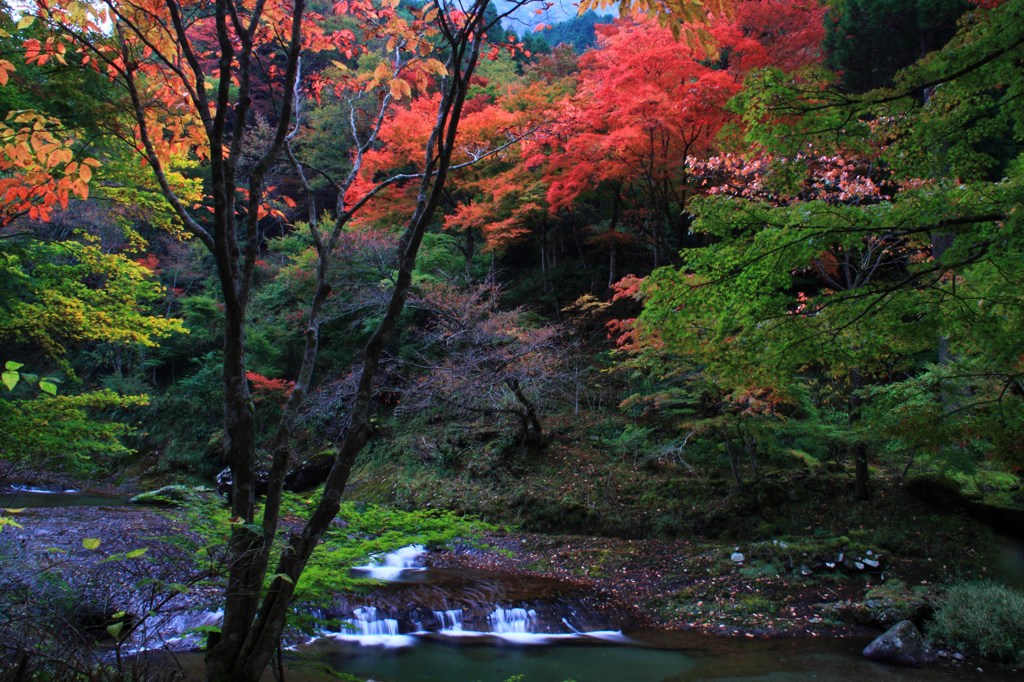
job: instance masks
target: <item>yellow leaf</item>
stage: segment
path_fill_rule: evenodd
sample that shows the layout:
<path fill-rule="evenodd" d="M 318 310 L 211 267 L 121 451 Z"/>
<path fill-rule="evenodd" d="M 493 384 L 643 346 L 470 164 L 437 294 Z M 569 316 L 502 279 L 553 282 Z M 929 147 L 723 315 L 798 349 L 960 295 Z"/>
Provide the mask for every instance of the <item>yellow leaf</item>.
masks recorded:
<path fill-rule="evenodd" d="M 436 59 L 427 59 L 423 61 L 423 67 L 428 73 L 432 73 L 439 76 L 444 77 L 448 75 L 447 67 L 440 61 Z"/>
<path fill-rule="evenodd" d="M 82 540 L 82 544 L 85 549 L 90 550 L 95 550 L 100 546 L 101 542 L 98 538 L 87 538 Z"/>
<path fill-rule="evenodd" d="M 19 30 L 23 30 L 31 26 L 34 22 L 36 17 L 30 14 L 27 14 L 22 16 L 18 23 L 17 28 Z"/>
<path fill-rule="evenodd" d="M 392 97 L 396 100 L 401 100 L 402 96 L 402 90 L 400 84 L 405 82 L 400 79 L 392 79 L 389 83 L 390 93 Z"/>

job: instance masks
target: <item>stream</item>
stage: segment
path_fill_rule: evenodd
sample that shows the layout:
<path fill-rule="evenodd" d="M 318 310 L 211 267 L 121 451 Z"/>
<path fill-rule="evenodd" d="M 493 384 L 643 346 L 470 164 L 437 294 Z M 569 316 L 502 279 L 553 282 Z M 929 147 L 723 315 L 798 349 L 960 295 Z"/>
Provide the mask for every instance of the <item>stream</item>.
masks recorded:
<path fill-rule="evenodd" d="M 430 566 L 432 557 L 421 546 L 410 546 L 375 558 L 352 572 L 382 582 L 366 595 L 342 595 L 315 614 L 326 624 L 316 637 L 291 643 L 283 657 L 288 682 L 326 682 L 343 672 L 379 682 L 567 682 L 671 682 L 687 680 L 1018 680 L 1019 673 L 989 665 L 980 673 L 973 664 L 939 664 L 921 670 L 876 664 L 859 655 L 867 640 L 811 637 L 773 640 L 721 638 L 699 633 L 645 630 L 640 616 L 616 600 L 596 594 L 584 584 L 537 575 L 453 566 Z M 121 506 L 129 498 L 30 488 L 0 490 L 0 507 Z M 178 639 L 171 632 L 163 641 L 176 652 L 135 649 L 155 662 L 166 659 L 171 666 L 183 666 L 189 679 L 200 679 L 203 653 L 181 651 L 195 645 L 195 638 Z M 174 631 L 179 632 L 195 625 L 213 625 L 220 614 L 187 612 Z M 131 518 L 143 520 L 145 512 L 138 508 Z"/>
<path fill-rule="evenodd" d="M 504 682 L 522 674 L 522 682 L 672 682 L 688 680 L 911 680 L 1016 679 L 1007 672 L 980 672 L 970 667 L 899 668 L 871 662 L 859 655 L 868 640 L 824 638 L 767 640 L 718 638 L 696 633 L 630 630 L 632 617 L 597 599 L 571 583 L 493 572 L 423 566 L 427 556 L 421 547 L 412 545 L 352 571 L 386 581 L 386 585 L 355 602 L 344 599 L 322 616 L 337 619 L 340 627 L 290 649 L 288 679 L 313 682 L 323 670 L 343 672 L 383 682 L 418 682 L 445 681 Z"/>
<path fill-rule="evenodd" d="M 130 496 L 103 495 L 92 493 L 86 493 L 73 489 L 53 489 L 34 487 L 22 485 L 11 485 L 0 488 L 0 508 L 43 508 L 85 506 L 122 506 L 128 504 Z"/>

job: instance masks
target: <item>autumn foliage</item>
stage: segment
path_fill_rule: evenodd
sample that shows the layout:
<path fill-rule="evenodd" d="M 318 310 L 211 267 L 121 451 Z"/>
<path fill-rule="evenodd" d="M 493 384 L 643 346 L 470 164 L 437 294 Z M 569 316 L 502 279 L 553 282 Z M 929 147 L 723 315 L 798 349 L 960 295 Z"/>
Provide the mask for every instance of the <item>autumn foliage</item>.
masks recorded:
<path fill-rule="evenodd" d="M 47 221 L 56 205 L 66 209 L 71 198 L 87 199 L 89 192 L 89 184 L 99 161 L 75 153 L 75 138 L 64 132 L 60 122 L 33 112 L 15 112 L 9 114 L 6 121 L 0 122 L 0 229 L 22 214 L 33 220 Z"/>

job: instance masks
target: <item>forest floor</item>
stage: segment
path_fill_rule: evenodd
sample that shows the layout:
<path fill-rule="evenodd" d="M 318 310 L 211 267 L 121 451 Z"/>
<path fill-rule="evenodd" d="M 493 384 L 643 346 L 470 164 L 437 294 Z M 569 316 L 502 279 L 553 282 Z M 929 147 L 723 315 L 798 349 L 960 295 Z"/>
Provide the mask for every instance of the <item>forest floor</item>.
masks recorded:
<path fill-rule="evenodd" d="M 746 493 L 731 490 L 727 480 L 678 476 L 679 471 L 643 471 L 628 467 L 612 469 L 594 453 L 562 450 L 535 468 L 524 467 L 508 479 L 452 477 L 444 488 L 433 478 L 410 478 L 409 469 L 371 467 L 358 473 L 353 495 L 373 492 L 366 479 L 388 494 L 368 494 L 361 499 L 415 508 L 448 506 L 498 522 L 513 520 L 515 525 L 486 535 L 483 549 L 454 550 L 436 555 L 432 562 L 552 576 L 579 584 L 635 614 L 639 629 L 702 631 L 722 636 L 759 638 L 870 635 L 901 619 L 927 620 L 944 586 L 956 580 L 1003 575 L 1007 561 L 1022 566 L 1021 547 L 964 514 L 928 506 L 907 493 L 898 482 L 879 478 L 871 501 L 854 501 L 846 475 L 774 476 Z M 29 509 L 15 515 L 22 527 L 4 530 L 0 550 L 26 559 L 18 564 L 39 571 L 51 569 L 64 577 L 82 614 L 149 609 L 162 598 L 134 585 L 188 585 L 164 605 L 174 612 L 205 610 L 215 603 L 218 591 L 196 559 L 197 540 L 190 532 L 199 519 L 194 510 L 130 506 Z M 94 492 L 127 492 L 123 480 L 93 484 Z M 132 493 L 154 482 L 129 481 Z M 74 481 L 36 480 L 59 488 Z M 101 541 L 95 550 L 82 545 L 90 537 Z"/>
<path fill-rule="evenodd" d="M 957 552 L 938 544 L 939 524 L 927 523 L 936 559 L 918 556 L 920 548 L 908 543 L 906 556 L 900 556 L 854 532 L 851 537 L 822 534 L 769 540 L 705 539 L 636 539 L 511 531 L 489 533 L 483 540 L 486 549 L 440 553 L 432 563 L 545 575 L 582 584 L 636 612 L 644 628 L 706 631 L 717 635 L 766 637 L 868 634 L 905 616 L 920 620 L 927 615 L 937 588 L 955 576 L 974 575 L 998 568 L 998 560 L 985 557 L 998 549 L 989 536 L 970 519 L 944 514 L 946 530 L 960 533 L 961 564 L 953 565 Z M 47 557 L 30 563 L 57 571 L 85 590 L 103 608 L 140 600 L 128 587 L 142 578 L 197 586 L 188 605 L 212 604 L 215 589 L 208 585 L 194 553 L 198 541 L 186 542 L 193 519 L 179 508 L 125 507 L 68 507 L 26 509 L 15 516 L 22 527 L 5 532 L 6 547 Z M 91 537 L 101 541 L 96 549 L 87 549 L 83 542 Z M 863 559 L 880 562 L 877 568 L 862 564 Z M 129 553 L 145 548 L 145 552 L 131 559 Z"/>
<path fill-rule="evenodd" d="M 637 630 L 679 630 L 742 638 L 870 636 L 905 616 L 921 621 L 927 617 L 944 584 L 961 577 L 974 577 L 999 570 L 1000 538 L 963 514 L 937 513 L 898 491 L 885 489 L 874 498 L 869 517 L 856 517 L 843 536 L 821 515 L 798 535 L 791 526 L 779 537 L 673 538 L 640 539 L 503 530 L 486 533 L 479 548 L 464 547 L 432 554 L 431 565 L 452 565 L 548 576 L 575 583 L 631 613 Z M 94 630 L 100 639 L 113 622 L 109 615 L 120 610 L 137 613 L 164 608 L 168 614 L 150 625 L 151 643 L 174 637 L 183 620 L 190 622 L 216 604 L 220 589 L 197 559 L 196 510 L 131 505 L 112 507 L 65 507 L 26 509 L 15 515 L 22 528 L 6 528 L 0 540 L 0 552 L 19 559 L 5 564 L 36 583 L 36 590 L 60 588 L 52 606 Z M 863 559 L 880 562 L 878 569 L 856 570 Z M 86 545 L 89 538 L 101 541 L 93 550 Z"/>

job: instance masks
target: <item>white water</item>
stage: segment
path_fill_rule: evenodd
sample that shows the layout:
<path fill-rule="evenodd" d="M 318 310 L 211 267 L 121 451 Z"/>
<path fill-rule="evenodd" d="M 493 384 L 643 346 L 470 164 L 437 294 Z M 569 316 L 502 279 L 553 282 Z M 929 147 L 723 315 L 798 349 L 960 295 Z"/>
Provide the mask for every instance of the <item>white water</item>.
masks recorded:
<path fill-rule="evenodd" d="M 174 651 L 190 651 L 199 649 L 207 633 L 197 631 L 198 628 L 219 627 L 223 621 L 223 610 L 216 611 L 189 612 L 168 616 L 158 615 L 149 617 L 145 623 L 133 632 L 130 644 L 121 650 L 122 655 L 131 655 L 150 650 L 163 649 Z"/>
<path fill-rule="evenodd" d="M 376 607 L 368 606 L 363 606 L 355 609 L 352 618 L 343 620 L 343 628 L 341 632 L 333 633 L 327 633 L 326 636 L 336 640 L 353 642 L 366 646 L 381 646 L 391 648 L 408 646 L 414 643 L 414 638 L 407 635 L 400 635 L 397 619 L 381 617 Z"/>
<path fill-rule="evenodd" d="M 324 637 L 366 646 L 394 648 L 411 646 L 421 637 L 493 640 L 498 639 L 514 644 L 527 645 L 547 644 L 576 639 L 593 639 L 611 642 L 626 643 L 631 641 L 620 632 L 608 630 L 582 632 L 571 625 L 567 619 L 562 619 L 569 631 L 560 633 L 540 632 L 542 625 L 535 610 L 521 607 L 495 605 L 487 617 L 486 630 L 467 630 L 464 624 L 464 613 L 462 609 L 433 610 L 432 613 L 437 623 L 437 630 L 429 631 L 416 622 L 417 632 L 403 634 L 399 632 L 399 619 L 388 617 L 373 606 L 361 606 L 354 609 L 350 618 L 344 619 L 341 632 L 324 632 Z M 423 560 L 426 550 L 422 545 L 411 545 L 387 554 L 372 557 L 368 564 L 352 568 L 370 577 L 387 581 L 400 581 L 402 574 L 408 571 L 426 571 Z"/>
<path fill-rule="evenodd" d="M 371 563 L 363 566 L 354 567 L 353 570 L 365 573 L 372 578 L 388 581 L 395 580 L 405 571 L 416 570 L 423 570 L 422 563 L 422 558 L 426 553 L 426 549 L 421 545 L 410 545 L 384 555 L 371 557 Z"/>
<path fill-rule="evenodd" d="M 507 608 L 497 606 L 488 616 L 489 631 L 464 630 L 462 609 L 436 610 L 432 612 L 440 627 L 437 631 L 420 630 L 414 633 L 400 634 L 398 619 L 382 617 L 377 608 L 369 606 L 360 606 L 353 611 L 353 617 L 343 621 L 344 625 L 341 632 L 324 633 L 324 637 L 370 647 L 398 648 L 412 646 L 421 637 L 425 636 L 458 639 L 498 639 L 512 644 L 525 645 L 541 645 L 574 640 L 588 639 L 627 644 L 633 641 L 618 631 L 609 630 L 581 632 L 563 619 L 570 632 L 558 633 L 547 633 L 534 631 L 538 624 L 536 610 L 517 607 Z"/>
<path fill-rule="evenodd" d="M 23 485 L 11 485 L 3 492 L 6 494 L 25 493 L 36 494 L 74 494 L 80 492 L 77 489 L 55 490 L 39 488 Z"/>
<path fill-rule="evenodd" d="M 523 608 L 512 608 L 506 609 L 498 606 L 488 617 L 488 621 L 491 627 L 491 632 L 499 634 L 508 634 L 512 633 L 521 634 L 532 633 L 536 622 L 536 611 Z"/>
<path fill-rule="evenodd" d="M 439 632 L 443 633 L 458 632 L 463 632 L 463 609 L 453 609 L 455 610 L 433 611 L 434 615 L 441 627 Z"/>

